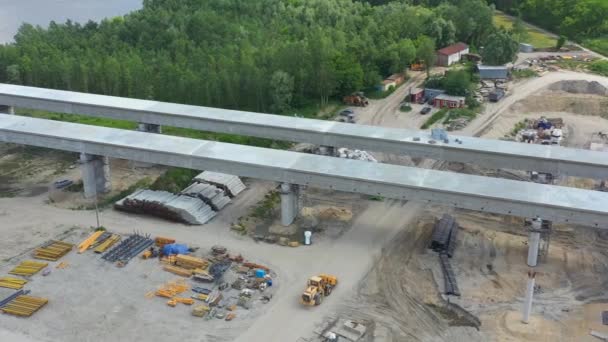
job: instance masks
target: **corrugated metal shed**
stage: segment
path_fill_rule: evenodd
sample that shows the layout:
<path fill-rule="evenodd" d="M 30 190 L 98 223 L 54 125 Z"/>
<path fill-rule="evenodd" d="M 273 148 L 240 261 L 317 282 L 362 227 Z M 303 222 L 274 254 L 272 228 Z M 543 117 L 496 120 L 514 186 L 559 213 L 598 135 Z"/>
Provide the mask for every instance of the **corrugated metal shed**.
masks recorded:
<path fill-rule="evenodd" d="M 509 71 L 508 67 L 504 66 L 494 66 L 478 65 L 477 67 L 481 79 L 507 79 L 509 76 Z"/>

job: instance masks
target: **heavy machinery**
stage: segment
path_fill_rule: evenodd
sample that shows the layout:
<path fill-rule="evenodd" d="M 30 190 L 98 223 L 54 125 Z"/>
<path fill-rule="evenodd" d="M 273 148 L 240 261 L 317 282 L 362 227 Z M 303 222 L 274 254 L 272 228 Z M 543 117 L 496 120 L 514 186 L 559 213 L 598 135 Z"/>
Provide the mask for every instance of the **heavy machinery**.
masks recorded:
<path fill-rule="evenodd" d="M 337 285 L 338 281 L 337 277 L 331 275 L 323 274 L 319 274 L 321 275 L 311 277 L 308 281 L 307 288 L 303 293 L 301 297 L 301 303 L 305 305 L 311 306 L 316 305 L 320 305 L 325 297 L 330 295 L 333 290 Z"/>
<path fill-rule="evenodd" d="M 343 102 L 348 105 L 358 106 L 363 107 L 367 106 L 369 103 L 368 99 L 366 98 L 362 92 L 356 92 L 352 94 L 343 98 Z"/>

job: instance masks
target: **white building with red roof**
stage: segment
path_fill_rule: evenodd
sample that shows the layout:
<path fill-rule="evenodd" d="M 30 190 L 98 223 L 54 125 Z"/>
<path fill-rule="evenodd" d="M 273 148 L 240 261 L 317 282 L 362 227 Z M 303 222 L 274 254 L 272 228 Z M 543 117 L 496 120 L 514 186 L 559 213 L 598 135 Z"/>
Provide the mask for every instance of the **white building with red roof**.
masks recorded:
<path fill-rule="evenodd" d="M 462 56 L 469 53 L 469 46 L 464 43 L 460 42 L 455 44 L 445 47 L 437 51 L 437 65 L 446 67 L 458 62 L 459 62 Z"/>

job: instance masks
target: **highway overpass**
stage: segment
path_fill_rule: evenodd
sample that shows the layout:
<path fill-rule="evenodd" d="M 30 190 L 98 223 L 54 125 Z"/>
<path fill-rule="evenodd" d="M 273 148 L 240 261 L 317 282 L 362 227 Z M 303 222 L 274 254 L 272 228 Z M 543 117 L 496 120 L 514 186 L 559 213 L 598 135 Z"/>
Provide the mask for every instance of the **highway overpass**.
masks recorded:
<path fill-rule="evenodd" d="M 88 155 L 104 156 L 165 165 L 221 172 L 260 179 L 358 193 L 383 196 L 388 198 L 420 201 L 473 210 L 526 217 L 541 217 L 555 221 L 569 222 L 603 228 L 608 228 L 608 193 L 594 191 L 423 169 L 321 156 L 170 136 L 145 133 L 0 114 L 0 141 L 77 152 Z"/>
<path fill-rule="evenodd" d="M 191 128 L 205 131 L 220 132 L 328 146 L 357 148 L 373 151 L 401 154 L 447 161 L 472 163 L 491 169 L 501 168 L 545 172 L 600 179 L 606 178 L 608 170 L 608 154 L 594 151 L 467 137 L 457 137 L 463 143 L 457 143 L 453 138 L 447 143 L 432 140 L 429 132 L 351 124 L 231 110 L 107 96 L 4 84 L 0 84 L 0 105 L 110 118 L 150 124 Z"/>

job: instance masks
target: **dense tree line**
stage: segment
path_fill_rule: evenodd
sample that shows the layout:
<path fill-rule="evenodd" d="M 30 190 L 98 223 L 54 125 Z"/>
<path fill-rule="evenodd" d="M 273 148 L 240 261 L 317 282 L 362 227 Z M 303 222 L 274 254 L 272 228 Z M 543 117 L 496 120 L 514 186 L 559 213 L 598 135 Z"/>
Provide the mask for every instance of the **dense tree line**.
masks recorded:
<path fill-rule="evenodd" d="M 497 7 L 496 8 L 515 15 L 519 13 L 527 20 L 549 30 L 565 35 L 573 39 L 581 40 L 587 38 L 592 38 L 608 36 L 608 1 L 604 0 L 493 0 L 488 0 Z"/>
<path fill-rule="evenodd" d="M 484 0 L 457 0 L 437 3 L 400 1 L 377 5 L 350 0 L 144 0 L 143 8 L 128 15 L 96 23 L 77 24 L 69 21 L 64 24 L 53 23 L 46 29 L 25 24 L 20 29 L 13 44 L 0 46 L 0 81 L 53 88 L 228 108 L 235 108 L 265 112 L 282 112 L 314 102 L 324 104 L 331 98 L 376 84 L 387 75 L 404 70 L 415 59 L 434 59 L 427 52 L 460 40 L 479 47 L 494 30 L 492 23 L 492 10 Z"/>

